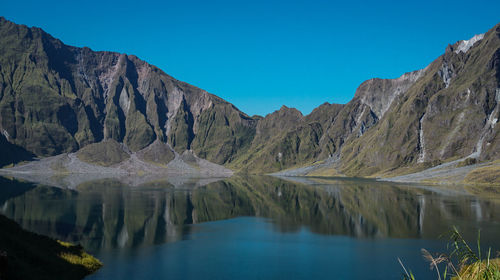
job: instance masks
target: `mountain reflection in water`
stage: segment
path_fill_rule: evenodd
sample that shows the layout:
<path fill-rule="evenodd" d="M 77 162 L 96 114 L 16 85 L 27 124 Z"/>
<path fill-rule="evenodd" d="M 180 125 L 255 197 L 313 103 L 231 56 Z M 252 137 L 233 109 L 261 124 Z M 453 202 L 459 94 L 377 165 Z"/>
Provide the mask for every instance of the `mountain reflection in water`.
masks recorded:
<path fill-rule="evenodd" d="M 276 230 L 283 232 L 295 232 L 306 226 L 313 233 L 333 235 L 345 235 L 360 238 L 422 238 L 435 239 L 454 225 L 458 226 L 466 237 L 474 238 L 478 228 L 482 228 L 482 240 L 494 242 L 499 229 L 496 221 L 500 221 L 500 205 L 493 201 L 479 199 L 464 193 L 441 192 L 428 188 L 419 188 L 412 186 L 367 180 L 345 179 L 307 179 L 296 182 L 268 176 L 252 176 L 248 177 L 234 177 L 205 184 L 194 183 L 193 187 L 180 189 L 164 180 L 137 186 L 128 186 L 116 180 L 106 179 L 82 183 L 72 189 L 34 185 L 0 177 L 0 212 L 19 223 L 23 228 L 66 241 L 77 243 L 92 251 L 121 248 L 133 248 L 181 240 L 193 228 L 186 225 L 245 216 L 270 218 Z"/>

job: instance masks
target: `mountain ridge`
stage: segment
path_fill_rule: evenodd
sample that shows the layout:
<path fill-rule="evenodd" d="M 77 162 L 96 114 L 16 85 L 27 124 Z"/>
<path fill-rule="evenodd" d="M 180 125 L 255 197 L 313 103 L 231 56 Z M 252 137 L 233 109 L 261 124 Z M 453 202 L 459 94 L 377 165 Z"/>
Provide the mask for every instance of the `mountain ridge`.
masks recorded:
<path fill-rule="evenodd" d="M 138 153 L 156 143 L 166 143 L 163 152 L 179 154 L 189 151 L 196 157 L 245 173 L 269 173 L 320 164 L 324 174 L 345 174 L 349 176 L 389 176 L 398 172 L 418 171 L 439 163 L 459 158 L 472 157 L 482 162 L 499 158 L 500 137 L 497 125 L 500 109 L 500 24 L 486 33 L 448 46 L 444 54 L 422 69 L 406 73 L 395 79 L 370 79 L 360 85 L 351 101 L 345 104 L 324 103 L 305 116 L 296 109 L 284 106 L 265 116 L 249 116 L 227 101 L 196 87 L 180 81 L 135 56 L 68 46 L 38 28 L 14 24 L 1 17 L 0 26 L 0 112 L 1 150 L 5 153 L 14 146 L 38 157 L 44 157 L 76 152 L 91 144 L 111 140 L 122 143 L 133 153 Z M 167 164 L 175 157 L 165 156 L 159 164 Z M 19 160 L 8 158 L 3 164 L 15 163 Z M 308 175 L 310 171 L 296 175 Z"/>

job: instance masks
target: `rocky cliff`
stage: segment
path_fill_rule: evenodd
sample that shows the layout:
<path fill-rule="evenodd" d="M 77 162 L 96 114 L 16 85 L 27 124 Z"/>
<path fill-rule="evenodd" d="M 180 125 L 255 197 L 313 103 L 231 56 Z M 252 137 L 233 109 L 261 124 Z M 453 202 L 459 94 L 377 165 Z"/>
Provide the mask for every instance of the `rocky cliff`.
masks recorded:
<path fill-rule="evenodd" d="M 69 47 L 38 28 L 29 28 L 0 18 L 0 131 L 3 137 L 1 148 L 5 154 L 14 145 L 29 154 L 43 157 L 76 151 L 90 144 L 112 139 L 123 144 L 134 153 L 147 147 L 156 140 L 166 143 L 176 152 L 181 153 L 187 150 L 192 150 L 202 157 L 220 164 L 230 163 L 241 149 L 250 143 L 255 132 L 256 122 L 227 102 L 198 88 L 172 78 L 156 67 L 145 62 L 132 55 L 109 52 L 95 52 L 87 48 Z M 17 159 L 8 159 L 4 164 Z"/>
<path fill-rule="evenodd" d="M 424 167 L 452 159 L 473 158 L 482 161 L 498 159 L 500 150 L 499 128 L 496 124 L 499 117 L 500 107 L 500 24 L 484 34 L 476 36 L 469 41 L 460 41 L 447 47 L 445 53 L 429 65 L 426 69 L 409 74 L 419 78 L 409 78 L 415 81 L 406 91 L 392 96 L 393 100 L 378 123 L 361 137 L 350 142 L 344 147 L 342 155 L 342 170 L 348 174 L 371 175 L 369 174 L 389 172 L 404 166 L 417 166 Z"/>
<path fill-rule="evenodd" d="M 264 117 L 250 117 L 226 101 L 201 89 L 177 80 L 135 56 L 110 52 L 96 52 L 86 48 L 68 46 L 38 28 L 29 28 L 0 18 L 0 150 L 5 156 L 0 161 L 4 165 L 28 159 L 77 152 L 79 160 L 85 160 L 85 154 L 95 154 L 113 140 L 123 146 L 98 161 L 107 166 L 122 163 L 132 157 L 153 164 L 166 165 L 187 151 L 194 156 L 239 171 L 253 173 L 267 173 L 296 168 L 306 168 L 297 174 L 308 174 L 320 167 L 326 175 L 341 173 L 349 175 L 388 175 L 414 171 L 454 159 L 473 158 L 479 161 L 490 161 L 500 157 L 500 142 L 497 124 L 500 113 L 500 24 L 480 36 L 448 46 L 445 53 L 424 69 L 407 73 L 396 79 L 371 79 L 361 84 L 348 104 L 323 104 L 304 117 L 297 109 L 284 107 Z"/>

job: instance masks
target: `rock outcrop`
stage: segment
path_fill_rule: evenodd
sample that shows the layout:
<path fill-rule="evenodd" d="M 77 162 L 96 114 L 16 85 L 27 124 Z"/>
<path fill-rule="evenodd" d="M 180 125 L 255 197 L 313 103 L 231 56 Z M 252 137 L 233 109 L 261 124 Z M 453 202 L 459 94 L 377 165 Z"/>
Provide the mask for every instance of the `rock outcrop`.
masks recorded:
<path fill-rule="evenodd" d="M 284 107 L 264 117 L 247 115 L 228 102 L 199 88 L 177 80 L 135 56 L 110 52 L 96 52 L 86 48 L 68 46 L 38 28 L 29 28 L 0 18 L 0 151 L 4 156 L 0 164 L 6 165 L 36 157 L 46 157 L 77 152 L 80 160 L 87 161 L 106 150 L 113 164 L 136 160 L 153 165 L 166 165 L 177 159 L 188 160 L 189 155 L 238 171 L 252 173 L 268 173 L 297 168 L 307 171 L 292 174 L 306 174 L 315 170 L 309 166 L 320 166 L 324 173 L 363 176 L 383 176 L 420 170 L 443 162 L 464 158 L 474 158 L 481 162 L 500 158 L 500 136 L 497 124 L 500 114 L 500 24 L 486 33 L 447 47 L 446 52 L 424 69 L 407 73 L 396 79 L 371 79 L 361 84 L 348 104 L 323 104 L 304 117 L 297 109 Z M 122 146 L 105 146 L 112 141 Z"/>

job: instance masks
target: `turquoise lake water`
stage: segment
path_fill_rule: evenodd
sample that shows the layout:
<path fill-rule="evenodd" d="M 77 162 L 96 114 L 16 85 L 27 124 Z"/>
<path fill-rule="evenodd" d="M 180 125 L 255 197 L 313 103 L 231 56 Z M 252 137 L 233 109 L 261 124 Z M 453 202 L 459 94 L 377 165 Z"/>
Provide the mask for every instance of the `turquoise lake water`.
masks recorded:
<path fill-rule="evenodd" d="M 402 271 L 398 258 L 421 279 L 435 279 L 435 273 L 423 259 L 420 251 L 422 247 L 432 252 L 445 252 L 447 240 L 439 237 L 453 226 L 457 226 L 467 239 L 473 242 L 480 228 L 483 247 L 492 246 L 494 250 L 500 249 L 500 203 L 492 199 L 477 198 L 456 187 L 432 187 L 386 183 L 355 179 L 282 179 L 264 176 L 203 181 L 193 180 L 161 180 L 132 186 L 114 179 L 88 180 L 67 188 L 33 184 L 0 177 L 0 213 L 18 222 L 23 228 L 66 241 L 80 244 L 104 262 L 103 268 L 87 279 L 401 279 Z"/>

